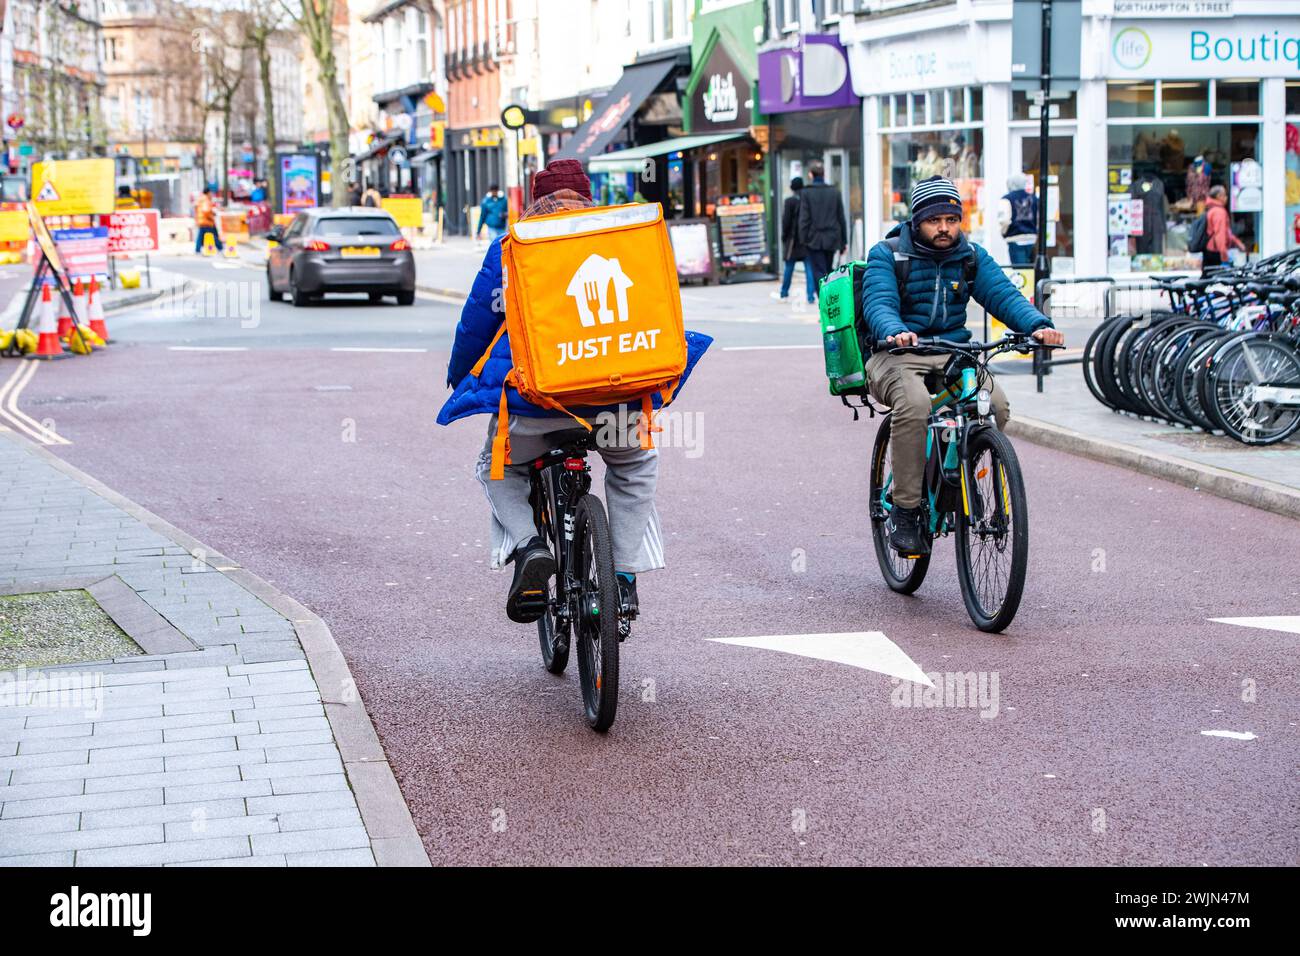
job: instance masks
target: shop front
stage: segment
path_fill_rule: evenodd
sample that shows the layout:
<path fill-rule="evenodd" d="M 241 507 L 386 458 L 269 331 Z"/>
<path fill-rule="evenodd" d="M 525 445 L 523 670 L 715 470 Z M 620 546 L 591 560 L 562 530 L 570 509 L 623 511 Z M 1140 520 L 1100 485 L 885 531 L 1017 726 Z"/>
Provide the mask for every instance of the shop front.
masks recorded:
<path fill-rule="evenodd" d="M 708 137 L 707 141 L 686 144 L 677 151 L 685 217 L 712 221 L 717 248 L 720 273 L 739 278 L 766 277 L 773 266 L 774 224 L 767 150 L 771 132 L 758 105 L 756 48 L 750 43 L 748 57 L 732 46 L 731 32 L 722 21 L 711 29 L 697 20 L 697 57 L 683 103 L 683 120 L 691 137 Z M 669 164 L 670 182 L 675 169 Z"/>
<path fill-rule="evenodd" d="M 1107 271 L 1111 273 L 1185 271 L 1200 269 L 1201 255 L 1188 251 L 1188 233 L 1205 209 L 1209 190 L 1220 185 L 1226 192 L 1233 231 L 1247 248 L 1241 257 L 1251 259 L 1296 247 L 1300 194 L 1300 138 L 1293 117 L 1300 109 L 1300 17 L 1207 19 L 1113 20 L 1105 57 Z"/>
<path fill-rule="evenodd" d="M 454 232 L 469 234 L 477 220 L 476 211 L 489 187 L 495 184 L 505 189 L 502 129 L 498 126 L 451 130 L 446 133 L 447 148 L 446 177 L 448 228 Z"/>
<path fill-rule="evenodd" d="M 840 189 L 847 219 L 850 257 L 859 258 L 864 254 L 864 227 L 861 101 L 852 88 L 846 54 L 837 36 L 802 34 L 798 39 L 759 51 L 759 94 L 761 111 L 769 117 L 775 172 L 769 202 L 773 209 L 780 209 L 794 176 L 809 182 L 809 167 L 814 161 L 823 163 L 826 181 Z"/>
<path fill-rule="evenodd" d="M 1009 23 L 974 22 L 954 28 L 919 32 L 922 24 L 909 17 L 898 17 L 891 34 L 867 33 L 862 24 L 841 21 L 841 36 L 848 51 L 854 91 L 862 96 L 863 164 L 867 187 L 863 199 L 866 248 L 880 240 L 898 223 L 910 217 L 910 190 L 917 181 L 940 174 L 954 181 L 963 199 L 963 228 L 971 239 L 986 245 L 997 260 L 1007 262 L 1004 243 L 991 224 L 1009 171 L 1008 150 L 1012 134 L 1010 122 Z"/>

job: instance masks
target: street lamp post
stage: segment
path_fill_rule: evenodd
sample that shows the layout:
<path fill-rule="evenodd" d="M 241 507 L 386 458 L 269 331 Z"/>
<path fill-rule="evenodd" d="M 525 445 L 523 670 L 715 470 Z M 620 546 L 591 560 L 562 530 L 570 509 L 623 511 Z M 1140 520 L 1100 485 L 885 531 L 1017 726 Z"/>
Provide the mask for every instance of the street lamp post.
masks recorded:
<path fill-rule="evenodd" d="M 1037 255 L 1035 263 L 1034 289 L 1038 290 L 1040 281 L 1049 277 L 1050 271 L 1047 253 L 1048 212 L 1047 205 L 1050 139 L 1049 141 L 1051 68 L 1052 0 L 1041 0 L 1041 31 L 1042 35 L 1040 85 L 1039 174 L 1036 189 L 1038 204 L 1037 239 Z"/>

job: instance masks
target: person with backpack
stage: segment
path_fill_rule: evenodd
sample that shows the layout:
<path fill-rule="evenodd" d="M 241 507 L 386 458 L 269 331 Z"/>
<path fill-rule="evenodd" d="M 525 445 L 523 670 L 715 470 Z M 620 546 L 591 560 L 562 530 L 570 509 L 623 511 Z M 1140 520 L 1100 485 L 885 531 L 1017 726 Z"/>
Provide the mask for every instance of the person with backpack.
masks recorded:
<path fill-rule="evenodd" d="M 998 214 L 998 220 L 1001 231 L 1006 240 L 1011 265 L 1032 265 L 1038 229 L 1038 197 L 1026 189 L 1028 181 L 1024 173 L 1016 173 L 1008 178 L 1008 192 L 1001 198 Z"/>
<path fill-rule="evenodd" d="M 802 178 L 798 176 L 791 179 L 791 195 L 785 199 L 782 212 L 781 233 L 783 248 L 784 266 L 782 284 L 779 292 L 772 292 L 772 298 L 783 300 L 789 297 L 795 265 L 801 261 L 804 267 L 807 302 L 811 305 L 815 300 L 816 288 L 813 277 L 813 271 L 807 257 L 807 251 L 798 243 L 798 227 L 800 204 L 800 194 L 804 186 Z"/>
<path fill-rule="evenodd" d="M 491 513 L 492 569 L 514 562 L 514 572 L 506 603 L 507 617 L 518 623 L 530 623 L 541 617 L 546 605 L 524 595 L 545 590 L 556 568 L 555 559 L 535 524 L 529 498 L 529 463 L 554 446 L 549 436 L 575 428 L 574 418 L 527 402 L 507 379 L 514 366 L 508 333 L 503 332 L 502 236 L 493 238 L 457 325 L 446 381 L 455 390 L 437 415 L 441 426 L 474 414 L 491 414 L 485 444 L 476 464 L 476 475 L 486 493 Z M 638 413 L 627 405 L 601 409 L 573 409 L 577 413 L 596 420 L 597 451 L 606 466 L 605 493 L 621 604 L 633 616 L 640 610 L 635 581 L 639 573 L 664 567 L 664 540 L 655 503 L 658 468 L 658 451 L 641 447 Z M 520 220 L 594 206 L 589 178 L 577 160 L 558 159 L 534 175 L 531 201 Z M 502 401 L 508 408 L 509 460 L 497 481 L 492 478 L 494 444 Z M 707 335 L 686 331 L 687 362 L 673 395 L 679 395 L 694 367 L 713 340 Z"/>
<path fill-rule="evenodd" d="M 504 235 L 507 225 L 508 213 L 508 202 L 497 184 L 491 184 L 481 203 L 478 227 L 475 239 L 480 236 L 485 226 L 489 235 L 489 242 L 494 241 Z"/>
<path fill-rule="evenodd" d="M 833 255 L 837 252 L 843 254 L 847 249 L 847 228 L 844 206 L 839 188 L 824 182 L 824 165 L 817 160 L 808 165 L 812 183 L 804 186 L 800 194 L 797 233 L 797 241 L 806 251 L 805 266 L 811 265 L 813 274 L 812 280 L 814 292 L 820 287 L 820 281 L 831 271 Z"/>
<path fill-rule="evenodd" d="M 1227 191 L 1223 185 L 1215 185 L 1209 189 L 1204 216 L 1202 248 L 1203 277 L 1230 259 L 1230 250 L 1234 248 L 1245 251 L 1245 244 L 1232 232 L 1230 215 L 1227 206 Z M 1190 248 L 1195 237 L 1191 237 L 1188 242 Z"/>
<path fill-rule="evenodd" d="M 898 225 L 870 250 L 863 282 L 862 305 L 872 343 L 884 341 L 891 347 L 916 346 L 918 338 L 936 337 L 955 342 L 968 342 L 967 303 L 972 298 L 1014 331 L 1031 334 L 1038 343 L 1062 345 L 1065 336 L 1019 292 L 984 249 L 968 240 L 961 230 L 963 208 L 960 195 L 953 183 L 937 175 L 914 184 L 911 194 L 911 219 Z M 890 407 L 894 505 L 890 517 L 890 543 L 901 555 L 925 555 L 928 547 L 920 525 L 926 430 L 931 407 L 931 386 L 950 358 L 948 354 L 892 354 L 887 348 L 875 352 L 866 364 L 869 394 Z M 989 390 L 997 427 L 1004 427 L 1009 417 L 1009 401 L 995 381 L 980 383 Z"/>

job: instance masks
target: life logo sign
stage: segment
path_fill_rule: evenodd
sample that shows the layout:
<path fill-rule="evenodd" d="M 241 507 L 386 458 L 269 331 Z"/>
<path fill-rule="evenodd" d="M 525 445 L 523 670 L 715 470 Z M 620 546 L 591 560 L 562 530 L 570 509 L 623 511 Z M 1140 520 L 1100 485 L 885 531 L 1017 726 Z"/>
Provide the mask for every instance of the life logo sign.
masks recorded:
<path fill-rule="evenodd" d="M 1121 30 L 1115 35 L 1112 46 L 1112 55 L 1115 63 L 1124 69 L 1137 70 L 1146 66 L 1152 56 L 1153 44 L 1149 34 L 1143 29 L 1136 27 L 1128 27 Z"/>
<path fill-rule="evenodd" d="M 624 272 L 618 259 L 591 254 L 582 262 L 569 281 L 565 294 L 574 301 L 580 324 L 585 329 L 630 321 L 627 291 L 634 283 Z M 622 354 L 654 348 L 659 329 L 589 337 L 555 344 L 560 353 L 557 365 L 616 354 Z"/>
<path fill-rule="evenodd" d="M 737 119 L 739 106 L 733 73 L 729 72 L 724 76 L 718 73 L 712 75 L 708 86 L 703 95 L 703 101 L 705 117 L 709 122 L 728 122 Z"/>

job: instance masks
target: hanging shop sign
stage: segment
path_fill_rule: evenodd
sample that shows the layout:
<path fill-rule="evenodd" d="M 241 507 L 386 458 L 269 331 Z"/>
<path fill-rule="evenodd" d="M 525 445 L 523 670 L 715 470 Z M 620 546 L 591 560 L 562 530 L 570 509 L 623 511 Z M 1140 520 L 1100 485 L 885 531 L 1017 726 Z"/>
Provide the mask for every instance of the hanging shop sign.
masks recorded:
<path fill-rule="evenodd" d="M 697 76 L 691 111 L 691 132 L 742 130 L 749 126 L 753 110 L 752 81 L 736 62 L 719 39 Z"/>
<path fill-rule="evenodd" d="M 856 106 L 859 101 L 852 88 L 847 54 L 836 35 L 804 35 L 797 46 L 765 51 L 758 54 L 760 111 L 768 114 Z"/>
<path fill-rule="evenodd" d="M 1193 19 L 1112 20 L 1107 72 L 1109 77 L 1156 78 L 1184 77 L 1243 78 L 1274 77 L 1300 79 L 1300 17 L 1237 18 L 1205 21 Z"/>

